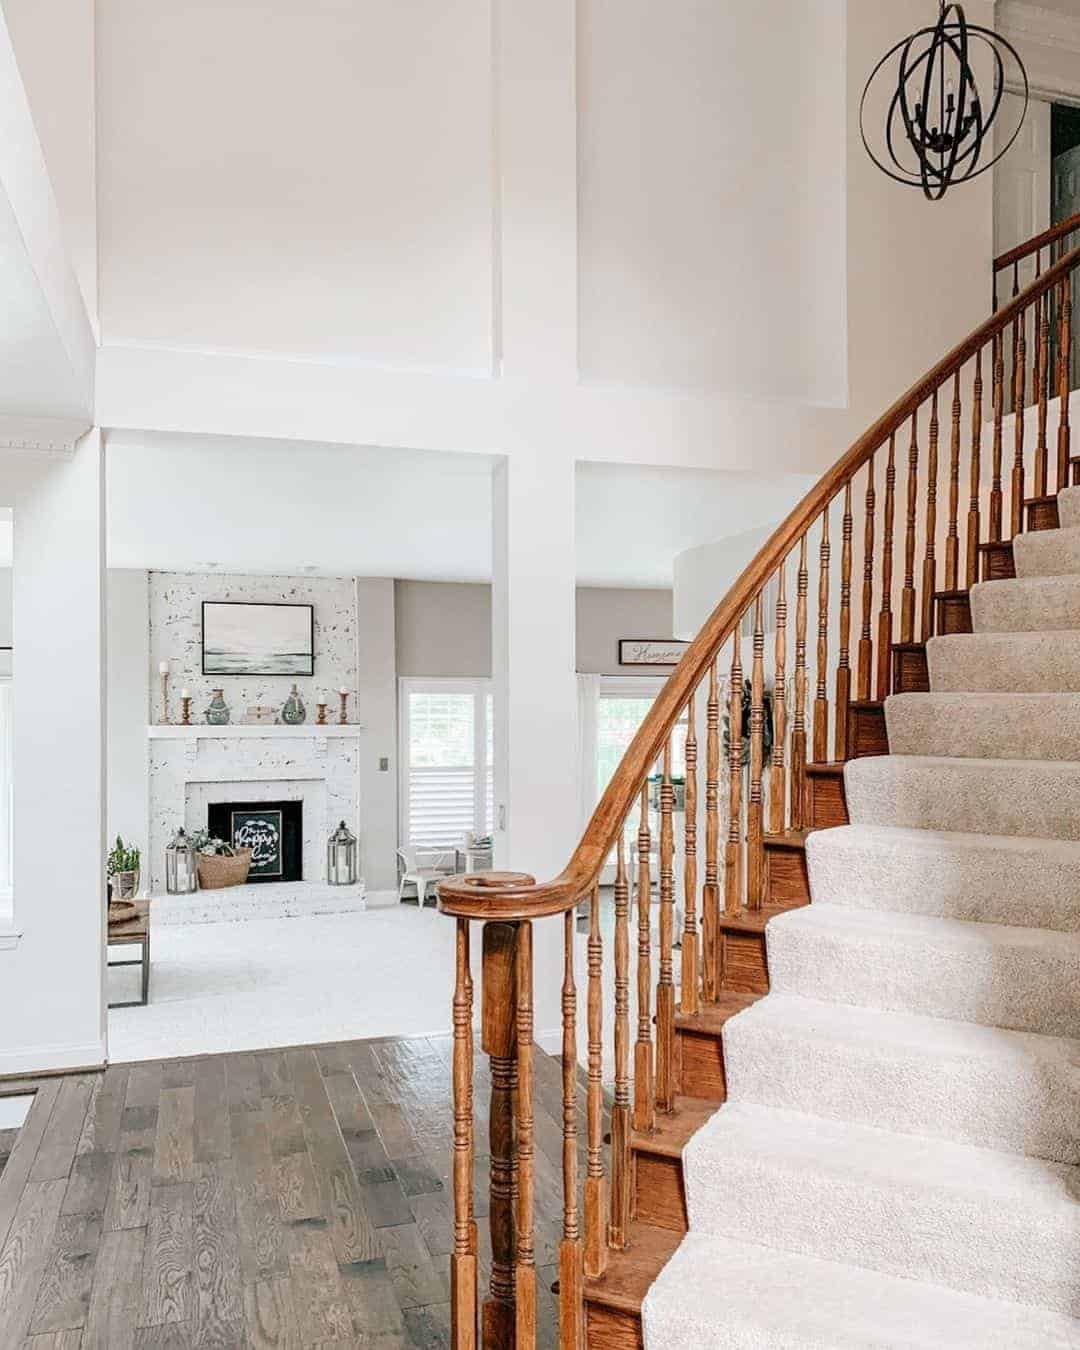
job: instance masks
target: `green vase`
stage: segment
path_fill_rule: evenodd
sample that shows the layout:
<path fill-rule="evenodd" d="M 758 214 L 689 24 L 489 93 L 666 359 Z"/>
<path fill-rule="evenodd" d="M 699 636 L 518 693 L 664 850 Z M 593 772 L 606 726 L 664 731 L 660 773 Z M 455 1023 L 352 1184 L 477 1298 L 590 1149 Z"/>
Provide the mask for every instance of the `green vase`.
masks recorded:
<path fill-rule="evenodd" d="M 227 725 L 230 721 L 230 712 L 223 696 L 223 690 L 216 689 L 212 691 L 212 698 L 206 712 L 206 722 L 210 725 Z"/>
<path fill-rule="evenodd" d="M 304 723 L 306 719 L 306 709 L 298 691 L 298 687 L 294 684 L 288 697 L 281 711 L 281 721 L 288 725 L 299 725 Z"/>

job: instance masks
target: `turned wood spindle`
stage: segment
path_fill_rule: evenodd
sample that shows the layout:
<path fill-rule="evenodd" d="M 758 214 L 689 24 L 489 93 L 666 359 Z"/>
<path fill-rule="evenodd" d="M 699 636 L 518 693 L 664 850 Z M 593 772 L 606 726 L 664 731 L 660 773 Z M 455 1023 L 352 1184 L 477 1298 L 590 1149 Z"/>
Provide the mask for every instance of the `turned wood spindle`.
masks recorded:
<path fill-rule="evenodd" d="M 674 843 L 673 824 L 674 796 L 671 739 L 670 734 L 664 746 L 659 801 L 659 935 L 660 945 L 658 983 L 656 993 L 656 1107 L 660 1113 L 670 1113 L 674 1110 L 675 993 L 673 972 L 674 916 L 674 876 L 673 871 Z"/>
<path fill-rule="evenodd" d="M 1013 364 L 1014 428 L 1014 457 L 1011 481 L 1011 515 L 1010 519 L 1011 537 L 1015 537 L 1023 528 L 1025 485 L 1024 444 L 1025 420 L 1024 416 L 1026 369 L 1026 325 L 1022 316 L 1016 325 Z"/>
<path fill-rule="evenodd" d="M 969 489 L 969 506 L 967 520 L 965 585 L 968 589 L 979 580 L 978 571 L 978 556 L 981 526 L 981 456 L 983 397 L 982 347 L 976 352 L 973 388 Z"/>
<path fill-rule="evenodd" d="M 805 777 L 807 746 L 806 715 L 808 692 L 807 659 L 806 652 L 808 596 L 807 537 L 805 533 L 801 536 L 797 581 L 795 636 L 795 704 L 791 738 L 790 793 L 789 819 L 793 831 L 801 830 L 805 823 Z"/>
<path fill-rule="evenodd" d="M 695 694 L 690 694 L 687 707 L 687 732 L 685 746 L 684 849 L 684 922 L 681 945 L 681 1010 L 689 1015 L 698 1011 L 698 989 L 699 967 L 697 904 L 697 741 L 695 715 Z"/>
<path fill-rule="evenodd" d="M 585 1228 L 584 1271 L 589 1278 L 596 1278 L 603 1274 L 607 1255 L 604 1227 L 607 1204 L 602 1154 L 603 1133 L 602 1026 L 603 999 L 602 978 L 603 946 L 600 928 L 600 904 L 599 885 L 594 885 L 590 900 L 590 922 L 588 942 L 588 1010 L 587 1165 L 585 1187 Z M 569 1083 L 566 1077 L 567 1067 L 564 1062 L 564 1093 L 573 1093 L 576 1086 L 576 1043 L 570 1046 Z M 576 1149 L 573 1175 L 564 1170 L 564 1185 L 576 1186 Z M 567 930 L 567 943 L 574 942 L 573 924 Z"/>
<path fill-rule="evenodd" d="M 614 892 L 615 927 L 614 941 L 615 986 L 614 997 L 614 1096 L 611 1111 L 611 1185 L 608 1245 L 615 1250 L 622 1250 L 626 1244 L 630 1219 L 631 1169 L 630 1144 L 631 1108 L 629 1071 L 630 1066 L 629 889 L 623 833 L 620 828 L 617 846 Z"/>
<path fill-rule="evenodd" d="M 474 1141 L 472 1028 L 473 988 L 470 967 L 470 932 L 468 919 L 458 918 L 456 922 L 456 978 L 453 1002 L 453 1046 L 452 1077 L 454 1124 L 453 1162 L 454 1244 L 450 1264 L 451 1294 L 451 1340 L 456 1347 L 476 1347 L 477 1319 L 477 1249 L 472 1197 Z"/>
<path fill-rule="evenodd" d="M 819 552 L 819 567 L 816 690 L 813 713 L 813 754 L 815 763 L 828 761 L 828 727 L 829 719 L 827 686 L 829 581 L 830 573 L 829 506 L 825 506 L 821 518 L 821 532 Z"/>
<path fill-rule="evenodd" d="M 784 833 L 787 802 L 786 765 L 787 712 L 786 683 L 787 611 L 785 571 L 787 563 L 785 559 L 780 561 L 777 577 L 777 593 L 775 614 L 776 624 L 773 701 L 773 738 L 769 785 L 769 831 L 775 834 Z"/>
<path fill-rule="evenodd" d="M 871 454 L 867 466 L 867 483 L 864 510 L 863 577 L 861 604 L 861 632 L 858 646 L 857 669 L 857 697 L 861 702 L 871 699 L 873 663 L 872 628 L 873 592 L 873 561 L 875 537 L 875 520 L 876 502 L 874 473 L 875 455 Z"/>
<path fill-rule="evenodd" d="M 904 579 L 901 597 L 901 642 L 907 644 L 914 642 L 915 602 L 916 597 L 914 584 L 919 453 L 918 440 L 918 410 L 912 413 L 908 463 Z"/>
<path fill-rule="evenodd" d="M 888 696 L 891 686 L 891 650 L 893 634 L 892 598 L 896 470 L 895 461 L 895 432 L 889 437 L 884 510 L 880 600 L 878 630 L 877 676 L 877 699 L 882 701 Z"/>
<path fill-rule="evenodd" d="M 718 660 L 710 662 L 707 704 L 706 754 L 706 841 L 705 874 L 702 901 L 702 995 L 705 1002 L 715 1001 L 719 991 L 719 860 L 720 706 Z"/>
<path fill-rule="evenodd" d="M 754 603 L 754 618 L 751 675 L 750 734 L 750 782 L 747 809 L 747 906 L 753 911 L 759 911 L 763 903 L 764 879 L 764 857 L 763 830 L 764 810 L 762 784 L 764 761 L 764 660 L 763 595 L 759 592 Z"/>
<path fill-rule="evenodd" d="M 945 547 L 945 576 L 944 587 L 946 591 L 956 591 L 959 586 L 959 533 L 958 528 L 960 481 L 961 418 L 962 412 L 960 374 L 957 370 L 954 379 L 951 418 L 948 512 L 948 523 Z"/>
<path fill-rule="evenodd" d="M 938 391 L 936 387 L 932 395 L 926 479 L 925 543 L 922 576 L 921 619 L 921 639 L 924 643 L 934 633 L 934 598 L 936 586 L 937 485 L 939 440 Z"/>
<path fill-rule="evenodd" d="M 853 523 L 851 479 L 845 483 L 844 507 L 842 521 L 841 574 L 839 624 L 839 640 L 834 723 L 834 761 L 843 762 L 847 759 L 848 716 L 851 691 L 850 645 L 851 623 L 851 588 Z"/>
<path fill-rule="evenodd" d="M 728 737 L 729 789 L 729 824 L 725 855 L 725 913 L 730 916 L 740 914 L 743 901 L 742 800 L 743 764 L 743 675 L 741 661 L 740 619 L 735 624 L 732 635 L 733 649 L 729 693 Z"/>
<path fill-rule="evenodd" d="M 534 1143 L 533 990 L 532 925 L 526 921 L 519 924 L 515 963 L 518 1079 L 516 1106 L 517 1213 L 514 1280 L 515 1288 L 515 1347 L 519 1350 L 534 1350 L 536 1334 L 536 1280 L 534 1223 L 535 1193 Z"/>
<path fill-rule="evenodd" d="M 483 1304 L 481 1345 L 513 1344 L 515 1291 L 514 1279 L 516 1219 L 514 1205 L 514 1100 L 517 1089 L 515 967 L 518 924 L 489 922 L 483 927 L 482 1048 L 489 1057 L 491 1084 L 489 1115 L 489 1220 L 491 1255 L 490 1296 Z"/>
<path fill-rule="evenodd" d="M 1047 495 L 1049 490 L 1049 451 L 1047 434 L 1049 389 L 1050 311 L 1050 296 L 1047 292 L 1036 301 L 1035 320 L 1037 339 L 1034 363 L 1035 399 L 1037 406 L 1037 439 L 1035 457 L 1035 479 L 1034 494 L 1041 497 Z"/>
<path fill-rule="evenodd" d="M 640 792 L 640 821 L 637 839 L 638 845 L 637 901 L 638 909 L 637 1010 L 637 1038 L 635 1047 L 634 1098 L 634 1129 L 651 1133 L 654 1127 L 654 1055 L 651 1031 L 651 876 L 650 867 L 651 833 L 649 823 L 649 786 L 647 777 Z"/>
<path fill-rule="evenodd" d="M 1003 531 L 1003 429 L 1004 407 L 1004 334 L 1000 332 L 994 336 L 992 350 L 993 374 L 993 431 L 992 438 L 991 489 L 989 501 L 989 539 L 993 542 L 1001 542 Z"/>
<path fill-rule="evenodd" d="M 578 1350 L 584 1346 L 583 1294 L 583 1258 L 577 1194 L 577 1001 L 574 961 L 576 911 L 572 908 L 564 913 L 564 974 L 562 990 L 562 1094 L 563 1118 L 562 1143 L 563 1218 L 562 1237 L 559 1247 L 559 1344 Z M 601 1231 L 602 1189 L 598 1191 L 594 1165 L 592 1006 L 593 1000 L 593 935 L 590 927 L 589 950 L 589 1074 L 588 1103 L 588 1167 L 585 1184 L 585 1213 L 586 1249 L 591 1257 L 590 1241 L 598 1241 L 601 1253 L 604 1248 Z M 600 1126 L 598 1110 L 595 1125 L 595 1147 L 600 1189 L 603 1184 L 603 1172 L 599 1162 Z M 594 888 L 591 910 L 594 915 L 599 905 Z"/>
<path fill-rule="evenodd" d="M 1071 278 L 1067 274 L 1061 282 L 1058 324 L 1058 380 L 1059 414 L 1057 452 L 1057 484 L 1058 490 L 1068 485 L 1071 449 L 1070 410 L 1070 386 L 1072 342 L 1072 321 Z"/>

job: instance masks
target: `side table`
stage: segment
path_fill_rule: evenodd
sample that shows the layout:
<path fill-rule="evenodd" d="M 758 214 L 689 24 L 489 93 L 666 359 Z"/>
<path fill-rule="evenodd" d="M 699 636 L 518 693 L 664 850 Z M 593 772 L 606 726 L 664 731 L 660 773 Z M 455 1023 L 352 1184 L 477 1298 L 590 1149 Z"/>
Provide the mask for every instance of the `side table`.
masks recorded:
<path fill-rule="evenodd" d="M 107 946 L 139 946 L 140 956 L 133 960 L 107 960 L 108 967 L 141 966 L 141 995 L 139 999 L 109 1003 L 108 1008 L 121 1008 L 135 1006 L 145 1006 L 148 1002 L 150 966 L 150 900 L 136 900 L 136 915 L 128 919 L 107 925 Z"/>

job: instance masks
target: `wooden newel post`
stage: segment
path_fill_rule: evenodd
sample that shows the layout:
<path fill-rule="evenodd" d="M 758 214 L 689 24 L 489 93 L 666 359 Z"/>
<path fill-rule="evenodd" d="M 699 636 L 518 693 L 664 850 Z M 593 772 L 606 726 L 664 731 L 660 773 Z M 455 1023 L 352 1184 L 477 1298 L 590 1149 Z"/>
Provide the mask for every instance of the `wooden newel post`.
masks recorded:
<path fill-rule="evenodd" d="M 474 1350 L 477 1333 L 477 1246 L 472 1187 L 474 1148 L 473 1123 L 473 989 L 470 965 L 470 928 L 468 919 L 456 919 L 456 977 L 453 1007 L 453 1091 L 454 1125 L 453 1181 L 454 1195 L 454 1250 L 451 1257 L 451 1324 L 452 1344 L 462 1350 Z"/>
<path fill-rule="evenodd" d="M 483 926 L 482 1047 L 490 1058 L 491 1094 L 489 1117 L 489 1221 L 491 1245 L 490 1293 L 482 1308 L 482 1344 L 486 1347 L 509 1347 L 515 1344 L 514 1274 L 516 1234 L 513 1198 L 515 1145 L 514 1108 L 517 1085 L 515 967 L 518 924 L 490 922 Z"/>

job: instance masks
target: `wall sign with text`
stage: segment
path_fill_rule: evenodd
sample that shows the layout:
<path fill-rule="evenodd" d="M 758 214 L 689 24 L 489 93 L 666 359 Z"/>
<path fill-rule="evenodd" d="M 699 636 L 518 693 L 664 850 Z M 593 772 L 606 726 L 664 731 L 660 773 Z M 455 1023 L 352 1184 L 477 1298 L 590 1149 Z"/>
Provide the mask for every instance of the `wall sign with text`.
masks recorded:
<path fill-rule="evenodd" d="M 677 664 L 689 645 L 687 641 L 650 639 L 620 639 L 618 646 L 618 660 L 620 665 L 673 666 Z"/>

